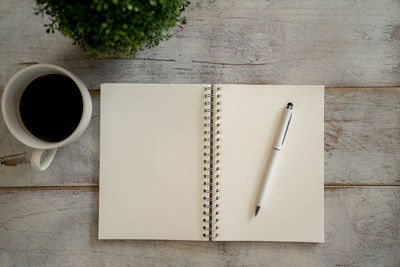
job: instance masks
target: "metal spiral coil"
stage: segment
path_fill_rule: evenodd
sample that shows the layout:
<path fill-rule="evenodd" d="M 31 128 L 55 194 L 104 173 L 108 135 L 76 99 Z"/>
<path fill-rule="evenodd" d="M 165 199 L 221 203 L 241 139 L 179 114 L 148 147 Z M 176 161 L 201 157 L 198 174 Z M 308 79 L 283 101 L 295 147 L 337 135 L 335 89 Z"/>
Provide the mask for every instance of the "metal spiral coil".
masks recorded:
<path fill-rule="evenodd" d="M 219 203 L 220 167 L 220 153 L 221 115 L 222 104 L 221 101 L 221 89 L 213 84 L 204 88 L 204 139 L 203 153 L 204 157 L 203 176 L 203 214 L 203 237 L 210 241 L 218 237 L 218 231 L 219 227 L 218 225 L 219 220 L 218 215 L 221 213 L 218 211 Z"/>

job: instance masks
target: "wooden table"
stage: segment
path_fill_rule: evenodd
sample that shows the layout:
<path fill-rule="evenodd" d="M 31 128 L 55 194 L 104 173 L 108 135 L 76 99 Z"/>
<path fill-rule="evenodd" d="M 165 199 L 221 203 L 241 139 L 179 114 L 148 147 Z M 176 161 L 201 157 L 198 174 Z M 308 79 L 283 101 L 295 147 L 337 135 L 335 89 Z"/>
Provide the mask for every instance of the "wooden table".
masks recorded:
<path fill-rule="evenodd" d="M 194 0 L 186 13 L 187 23 L 173 30 L 174 37 L 153 49 L 140 52 L 134 60 L 115 58 L 91 60 L 59 33 L 47 35 L 43 26 L 48 19 L 33 15 L 34 0 L 0 0 L 0 88 L 4 88 L 7 81 L 16 71 L 35 63 L 53 63 L 64 67 L 79 75 L 91 90 L 94 103 L 94 112 L 89 129 L 79 140 L 59 150 L 50 169 L 42 173 L 32 171 L 29 163 L 31 150 L 15 140 L 7 130 L 1 117 L 0 128 L 0 266 L 114 266 L 121 265 L 152 266 L 400 266 L 400 87 L 400 28 L 400 0 L 333 1 L 323 0 L 262 1 L 224 0 L 206 1 Z M 104 82 L 183 83 L 310 84 L 323 84 L 327 86 L 325 100 L 325 226 L 326 242 L 322 244 L 260 242 L 191 242 L 169 241 L 98 241 L 99 98 L 99 85 Z"/>

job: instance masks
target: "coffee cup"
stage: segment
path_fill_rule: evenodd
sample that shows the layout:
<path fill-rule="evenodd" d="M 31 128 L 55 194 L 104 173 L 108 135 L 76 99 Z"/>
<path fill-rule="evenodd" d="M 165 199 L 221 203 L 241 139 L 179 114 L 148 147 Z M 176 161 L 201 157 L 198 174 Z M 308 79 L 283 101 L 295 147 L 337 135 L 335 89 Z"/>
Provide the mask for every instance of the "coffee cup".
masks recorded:
<path fill-rule="evenodd" d="M 88 90 L 82 81 L 76 75 L 61 67 L 49 64 L 36 64 L 22 70 L 13 75 L 6 85 L 2 97 L 2 113 L 6 125 L 14 137 L 22 143 L 34 149 L 31 158 L 31 164 L 32 168 L 42 171 L 48 168 L 54 157 L 58 148 L 68 144 L 77 139 L 86 129 L 90 122 L 92 111 L 92 101 Z M 21 98 L 27 86 L 39 78 L 47 75 L 61 75 L 70 79 L 75 86 L 79 91 L 82 98 L 81 108 L 78 112 L 79 115 L 81 110 L 81 116 L 77 118 L 76 126 L 69 135 L 60 140 L 54 141 L 45 140 L 35 135 L 28 129 L 26 124 L 21 116 L 20 108 Z M 57 91 L 57 84 L 53 89 Z M 51 114 L 52 110 L 48 110 L 48 114 Z M 72 105 L 71 109 L 77 108 Z M 42 116 L 46 117 L 46 113 Z M 33 90 L 32 94 L 36 93 Z"/>

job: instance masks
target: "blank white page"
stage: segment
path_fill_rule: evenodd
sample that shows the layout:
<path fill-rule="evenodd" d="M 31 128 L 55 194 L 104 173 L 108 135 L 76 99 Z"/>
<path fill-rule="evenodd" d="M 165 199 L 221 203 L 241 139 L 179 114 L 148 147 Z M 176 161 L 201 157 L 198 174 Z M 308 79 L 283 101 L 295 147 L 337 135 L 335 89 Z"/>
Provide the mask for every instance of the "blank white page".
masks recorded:
<path fill-rule="evenodd" d="M 310 242 L 324 242 L 324 86 L 278 86 L 256 85 L 222 85 L 222 131 L 221 140 L 220 219 L 219 240 L 289 241 Z M 258 216 L 254 217 L 256 202 L 268 160 L 272 150 L 285 107 L 288 102 L 294 103 L 292 119 L 271 181 L 269 185 L 268 194 Z"/>
<path fill-rule="evenodd" d="M 99 239 L 159 239 L 202 240 L 202 178 L 202 166 L 203 96 L 202 85 L 150 84 L 101 84 L 101 123 L 100 146 L 100 180 Z"/>

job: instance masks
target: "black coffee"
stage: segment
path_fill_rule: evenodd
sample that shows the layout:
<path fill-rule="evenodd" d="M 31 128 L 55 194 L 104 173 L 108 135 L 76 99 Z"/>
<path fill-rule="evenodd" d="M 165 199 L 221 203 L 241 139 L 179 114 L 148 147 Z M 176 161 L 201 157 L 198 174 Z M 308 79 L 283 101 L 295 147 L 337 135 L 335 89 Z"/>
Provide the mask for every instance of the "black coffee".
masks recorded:
<path fill-rule="evenodd" d="M 22 122 L 30 133 L 43 140 L 51 142 L 57 142 L 65 139 L 73 133 L 81 120 L 83 108 L 83 102 L 81 93 L 78 87 L 73 80 L 65 76 L 57 74 L 48 74 L 40 77 L 31 82 L 25 89 L 21 97 L 19 109 Z"/>

